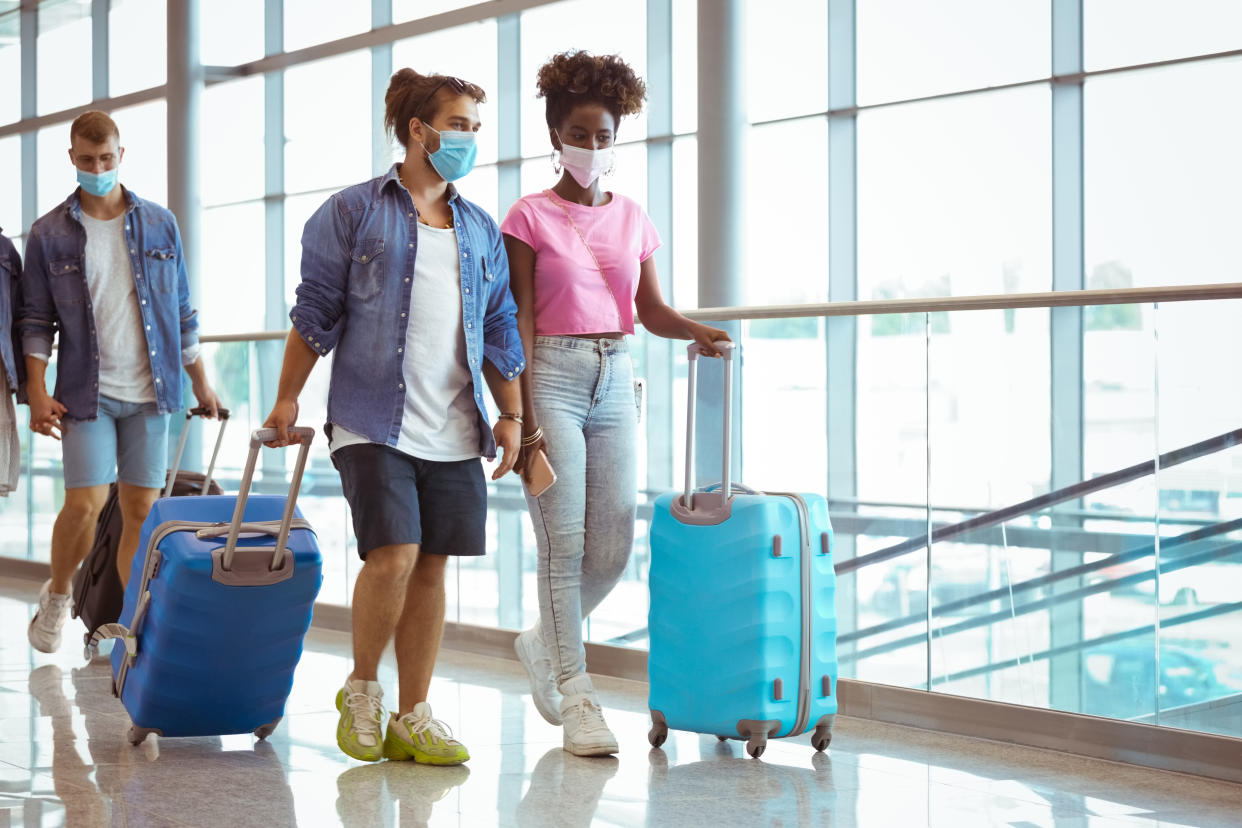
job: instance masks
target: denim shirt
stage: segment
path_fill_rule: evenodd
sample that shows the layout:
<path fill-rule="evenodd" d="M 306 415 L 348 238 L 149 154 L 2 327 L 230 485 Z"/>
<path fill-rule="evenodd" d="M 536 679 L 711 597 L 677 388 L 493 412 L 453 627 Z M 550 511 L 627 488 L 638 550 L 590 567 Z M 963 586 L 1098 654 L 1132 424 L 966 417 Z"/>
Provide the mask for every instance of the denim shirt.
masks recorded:
<path fill-rule="evenodd" d="M 394 165 L 386 174 L 332 195 L 307 222 L 302 237 L 301 281 L 290 317 L 294 327 L 315 353 L 323 356 L 336 349 L 328 395 L 327 420 L 376 443 L 397 446 L 406 398 L 403 371 L 403 356 L 418 240 L 416 208 Z M 493 459 L 497 453 L 483 397 L 482 359 L 487 358 L 508 380 L 517 377 L 526 365 L 516 322 L 516 306 L 509 290 L 508 264 L 497 222 L 482 209 L 461 197 L 451 184 L 448 193 L 456 231 L 460 260 L 460 284 L 467 355 L 486 458 Z"/>
<path fill-rule="evenodd" d="M 0 233 L 0 369 L 5 372 L 10 390 L 16 392 L 24 378 L 24 362 L 21 358 L 21 347 L 15 319 L 20 301 L 21 258 L 12 242 Z"/>
<path fill-rule="evenodd" d="M 85 273 L 85 232 L 78 189 L 65 201 L 35 222 L 26 242 L 19 321 L 24 352 L 50 354 L 54 340 L 59 333 L 56 387 L 52 395 L 68 409 L 67 417 L 79 420 L 94 420 L 98 411 L 99 348 L 94 313 Z M 126 208 L 125 233 L 159 412 L 168 413 L 183 408 L 182 350 L 198 342 L 198 315 L 190 305 L 188 278 L 176 219 L 170 211 L 125 189 Z"/>

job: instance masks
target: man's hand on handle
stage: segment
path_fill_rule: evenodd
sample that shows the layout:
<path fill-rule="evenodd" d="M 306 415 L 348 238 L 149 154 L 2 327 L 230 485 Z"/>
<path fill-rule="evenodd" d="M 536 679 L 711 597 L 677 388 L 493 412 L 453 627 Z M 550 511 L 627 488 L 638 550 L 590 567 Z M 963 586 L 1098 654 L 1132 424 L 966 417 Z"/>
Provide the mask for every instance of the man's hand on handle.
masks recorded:
<path fill-rule="evenodd" d="M 282 447 L 301 442 L 297 434 L 290 434 L 289 429 L 296 424 L 299 408 L 296 400 L 278 400 L 263 425 L 264 428 L 274 428 L 277 432 L 277 438 L 264 444 L 272 448 Z"/>

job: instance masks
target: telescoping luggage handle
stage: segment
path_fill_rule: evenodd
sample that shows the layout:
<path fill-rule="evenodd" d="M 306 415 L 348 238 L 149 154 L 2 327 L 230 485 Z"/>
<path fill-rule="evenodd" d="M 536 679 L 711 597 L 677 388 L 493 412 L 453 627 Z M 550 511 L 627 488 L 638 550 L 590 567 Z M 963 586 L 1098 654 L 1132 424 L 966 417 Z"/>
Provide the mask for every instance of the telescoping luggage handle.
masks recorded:
<path fill-rule="evenodd" d="M 276 438 L 278 432 L 273 428 L 263 428 L 252 431 L 248 458 L 239 487 L 234 514 L 230 524 L 225 548 L 222 554 L 221 566 L 224 571 L 231 570 L 238 538 L 243 530 L 243 518 L 260 447 L 266 442 Z M 289 427 L 288 432 L 300 438 L 299 450 L 269 569 L 273 571 L 279 569 L 283 561 L 298 494 L 311 443 L 315 435 L 315 429 L 308 427 Z"/>
<path fill-rule="evenodd" d="M 720 495 L 722 507 L 726 508 L 733 489 L 731 477 L 731 453 L 733 357 L 737 347 L 735 343 L 725 339 L 712 343 L 723 354 L 724 366 L 722 465 Z M 694 512 L 694 458 L 696 434 L 695 422 L 697 391 L 697 366 L 700 355 L 699 343 L 690 343 L 687 349 L 689 362 L 688 381 L 686 464 L 683 502 L 687 512 Z"/>
<path fill-rule="evenodd" d="M 209 409 L 197 407 L 186 411 L 186 423 L 182 429 L 174 461 L 162 497 L 166 498 L 171 496 L 189 434 L 189 422 L 195 416 L 201 416 L 209 414 Z M 221 422 L 208 469 L 204 480 L 201 495 L 208 495 L 214 469 L 229 417 L 229 410 L 225 408 L 217 408 L 217 414 Z"/>

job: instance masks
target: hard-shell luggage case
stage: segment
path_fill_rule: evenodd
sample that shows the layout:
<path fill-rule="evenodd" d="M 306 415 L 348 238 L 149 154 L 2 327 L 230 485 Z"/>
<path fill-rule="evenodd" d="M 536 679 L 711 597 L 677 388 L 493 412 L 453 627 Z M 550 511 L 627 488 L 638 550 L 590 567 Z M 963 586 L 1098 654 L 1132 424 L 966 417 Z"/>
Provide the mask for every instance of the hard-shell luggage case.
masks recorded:
<path fill-rule="evenodd" d="M 248 495 L 260 445 L 276 436 L 273 428 L 252 432 L 250 451 L 237 495 L 158 500 L 144 525 L 119 624 L 105 626 L 94 638 L 121 638 L 112 654 L 114 689 L 131 716 L 130 742 L 138 745 L 151 731 L 164 736 L 222 735 L 252 732 L 264 739 L 281 719 L 321 581 L 321 556 L 314 533 L 295 506 L 313 429 L 296 428 L 302 440 L 288 497 Z"/>
<path fill-rule="evenodd" d="M 760 493 L 733 486 L 730 476 L 733 343 L 716 343 L 724 346 L 725 394 L 722 484 L 717 488 L 692 492 L 698 345 L 690 345 L 686 491 L 657 498 L 650 532 L 649 705 L 652 721 L 649 742 L 659 748 L 672 728 L 747 740 L 747 750 L 753 758 L 762 755 L 768 738 L 794 736 L 813 730 L 812 743 L 818 752 L 828 746 L 837 705 L 835 577 L 831 552 L 832 531 L 824 498 L 816 494 Z"/>
<path fill-rule="evenodd" d="M 83 640 L 89 645 L 95 632 L 104 624 L 116 622 L 121 615 L 124 593 L 117 571 L 117 550 L 123 526 L 117 487 L 113 482 L 98 520 L 92 548 L 75 574 L 72 582 L 73 616 L 82 620 L 86 628 Z M 188 411 L 173 465 L 167 476 L 163 497 L 179 497 L 195 495 L 222 494 L 222 488 L 211 478 L 230 411 L 222 408 L 218 410 L 221 423 L 211 461 L 206 474 L 179 470 L 189 431 L 189 422 L 194 416 L 208 413 L 206 409 L 195 408 Z"/>

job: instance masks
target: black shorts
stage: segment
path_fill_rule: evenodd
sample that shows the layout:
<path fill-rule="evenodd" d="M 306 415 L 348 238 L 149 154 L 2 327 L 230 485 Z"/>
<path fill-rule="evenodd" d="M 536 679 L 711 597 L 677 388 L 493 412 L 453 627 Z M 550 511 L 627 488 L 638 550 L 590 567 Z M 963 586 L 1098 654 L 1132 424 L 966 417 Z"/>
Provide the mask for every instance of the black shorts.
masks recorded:
<path fill-rule="evenodd" d="M 485 554 L 485 535 L 487 514 L 486 483 L 483 468 L 478 459 L 450 462 L 422 460 L 379 444 L 356 444 L 343 447 L 332 453 L 332 459 L 341 476 L 343 494 L 350 506 L 359 555 L 364 561 L 370 549 L 399 544 L 421 544 L 422 551 L 443 555 L 479 556 Z"/>

